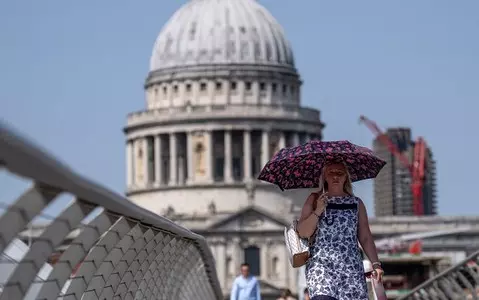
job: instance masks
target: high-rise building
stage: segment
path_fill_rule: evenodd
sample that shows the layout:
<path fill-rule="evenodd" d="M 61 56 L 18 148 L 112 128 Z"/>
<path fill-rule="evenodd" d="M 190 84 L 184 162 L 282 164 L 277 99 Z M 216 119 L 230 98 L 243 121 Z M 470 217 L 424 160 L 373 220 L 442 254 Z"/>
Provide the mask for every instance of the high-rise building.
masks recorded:
<path fill-rule="evenodd" d="M 379 139 L 374 139 L 373 148 L 377 155 L 386 161 L 387 163 L 375 180 L 374 185 L 375 213 L 376 216 L 414 215 L 413 195 L 411 188 L 412 179 L 409 170 Z M 425 181 L 423 187 L 423 206 L 425 215 L 434 215 L 437 213 L 436 198 L 436 165 L 431 150 L 427 146 L 425 158 Z M 410 128 L 389 128 L 386 133 L 392 142 L 396 145 L 400 152 L 412 162 L 414 157 L 414 148 L 415 142 L 412 141 Z"/>

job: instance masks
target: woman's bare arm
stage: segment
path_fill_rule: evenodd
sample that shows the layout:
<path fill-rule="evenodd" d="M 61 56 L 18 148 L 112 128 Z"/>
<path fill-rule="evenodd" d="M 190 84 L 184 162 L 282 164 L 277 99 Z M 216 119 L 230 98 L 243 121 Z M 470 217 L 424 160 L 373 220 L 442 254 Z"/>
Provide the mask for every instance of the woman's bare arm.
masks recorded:
<path fill-rule="evenodd" d="M 303 238 L 309 238 L 315 232 L 317 225 L 318 221 L 318 217 L 313 213 L 313 204 L 315 200 L 316 202 L 317 197 L 315 194 L 311 194 L 307 199 L 304 204 L 302 209 L 301 216 L 298 223 L 297 228 L 299 236 Z"/>
<path fill-rule="evenodd" d="M 359 217 L 358 238 L 361 245 L 365 253 L 369 259 L 373 263 L 379 261 L 377 251 L 372 234 L 370 230 L 367 213 L 364 203 L 360 199 L 359 204 L 359 213 L 358 211 Z"/>

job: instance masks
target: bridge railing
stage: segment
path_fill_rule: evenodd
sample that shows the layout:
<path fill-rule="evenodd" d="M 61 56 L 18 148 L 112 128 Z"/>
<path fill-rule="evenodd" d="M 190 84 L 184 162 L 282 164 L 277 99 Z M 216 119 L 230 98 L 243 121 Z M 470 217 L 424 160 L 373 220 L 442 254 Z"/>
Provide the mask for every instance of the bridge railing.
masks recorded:
<path fill-rule="evenodd" d="M 400 300 L 418 300 L 425 299 L 454 300 L 466 300 L 470 299 L 479 300 L 479 251 L 477 251 L 458 264 L 444 271 L 420 285 L 407 294 L 400 298 Z"/>
<path fill-rule="evenodd" d="M 54 158 L 19 136 L 0 122 L 0 171 L 29 180 L 33 183 L 22 195 L 5 205 L 0 217 L 0 300 L 39 299 L 200 299 L 208 300 L 222 299 L 221 289 L 217 276 L 213 256 L 204 238 L 166 219 L 141 208 L 119 195 L 77 174 Z M 65 193 L 72 196 L 72 201 L 61 210 L 58 215 L 42 226 L 29 245 L 21 241 L 22 234 L 45 209 Z M 7 188 L 1 183 L 1 189 Z M 7 199 L 0 199 L 3 204 Z"/>

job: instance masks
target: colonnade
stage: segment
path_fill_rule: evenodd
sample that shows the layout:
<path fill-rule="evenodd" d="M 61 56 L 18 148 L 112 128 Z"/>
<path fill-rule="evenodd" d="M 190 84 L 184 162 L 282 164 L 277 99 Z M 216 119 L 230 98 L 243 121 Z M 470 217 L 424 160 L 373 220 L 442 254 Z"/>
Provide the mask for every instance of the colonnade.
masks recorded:
<path fill-rule="evenodd" d="M 320 137 L 311 133 L 291 131 L 249 130 L 221 130 L 203 131 L 185 131 L 156 134 L 128 140 L 126 149 L 127 181 L 128 187 L 157 186 L 170 186 L 194 184 L 210 184 L 214 182 L 232 183 L 237 182 L 247 182 L 256 177 L 260 170 L 277 151 L 282 148 L 300 144 Z"/>

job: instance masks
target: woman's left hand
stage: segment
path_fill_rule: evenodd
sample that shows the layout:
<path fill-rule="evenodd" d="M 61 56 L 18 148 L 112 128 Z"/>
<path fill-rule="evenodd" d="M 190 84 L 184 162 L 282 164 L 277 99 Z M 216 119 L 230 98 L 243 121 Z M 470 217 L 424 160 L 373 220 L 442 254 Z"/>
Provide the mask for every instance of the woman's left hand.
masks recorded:
<path fill-rule="evenodd" d="M 373 276 L 376 281 L 381 282 L 382 282 L 382 278 L 384 274 L 384 272 L 382 268 L 375 268 L 373 272 Z"/>

